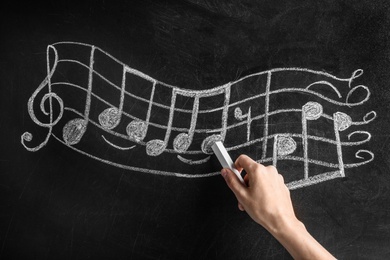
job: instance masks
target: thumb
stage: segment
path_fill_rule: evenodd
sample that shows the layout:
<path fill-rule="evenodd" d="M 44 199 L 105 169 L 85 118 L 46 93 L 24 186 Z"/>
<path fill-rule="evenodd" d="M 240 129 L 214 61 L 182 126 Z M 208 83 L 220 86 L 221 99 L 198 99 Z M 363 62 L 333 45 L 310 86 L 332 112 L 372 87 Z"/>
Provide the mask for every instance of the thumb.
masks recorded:
<path fill-rule="evenodd" d="M 239 201 L 245 196 L 245 192 L 246 192 L 244 185 L 243 185 L 235 174 L 229 169 L 225 168 L 221 170 L 221 174 L 225 180 L 228 186 L 233 192 L 238 200 Z"/>

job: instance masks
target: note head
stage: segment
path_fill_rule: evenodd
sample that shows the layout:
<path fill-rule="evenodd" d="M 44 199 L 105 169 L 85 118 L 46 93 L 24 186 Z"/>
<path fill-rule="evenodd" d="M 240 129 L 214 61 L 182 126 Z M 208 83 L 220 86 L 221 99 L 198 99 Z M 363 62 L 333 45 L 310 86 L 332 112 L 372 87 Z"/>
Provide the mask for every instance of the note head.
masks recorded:
<path fill-rule="evenodd" d="M 215 142 L 219 141 L 223 141 L 225 139 L 220 135 L 217 134 L 209 136 L 203 140 L 201 147 L 203 153 L 208 154 L 213 154 L 213 151 L 212 146 Z"/>
<path fill-rule="evenodd" d="M 177 135 L 173 142 L 173 146 L 175 151 L 180 152 L 184 152 L 188 149 L 191 144 L 192 141 L 190 137 L 187 133 L 182 133 L 178 135 Z"/>
<path fill-rule="evenodd" d="M 296 150 L 297 146 L 297 145 L 294 139 L 291 137 L 290 136 L 278 135 L 277 138 L 277 154 L 283 156 L 285 156 L 291 154 Z"/>
<path fill-rule="evenodd" d="M 136 119 L 136 120 L 131 121 L 127 126 L 126 129 L 126 131 L 130 139 L 135 141 L 137 142 L 142 141 L 145 137 L 147 132 L 148 126 L 148 124 L 144 121 Z"/>
<path fill-rule="evenodd" d="M 303 113 L 306 119 L 309 120 L 317 120 L 323 113 L 323 109 L 322 105 L 316 102 L 315 102 L 309 101 L 311 102 L 307 102 L 302 108 Z"/>
<path fill-rule="evenodd" d="M 104 111 L 99 114 L 98 119 L 101 126 L 105 129 L 112 129 L 116 127 L 119 123 L 121 118 L 121 112 L 116 108 L 112 108 L 112 107 L 104 110 Z"/>
<path fill-rule="evenodd" d="M 87 122 L 85 119 L 79 118 L 75 118 L 77 119 L 70 120 L 63 128 L 63 138 L 66 144 L 71 145 L 73 145 L 78 144 L 85 132 L 87 127 Z"/>
<path fill-rule="evenodd" d="M 338 131 L 343 131 L 349 128 L 352 124 L 352 120 L 350 116 L 342 112 L 337 112 L 335 113 L 334 114 L 335 125 L 336 125 Z"/>
<path fill-rule="evenodd" d="M 163 141 L 158 139 L 154 139 L 147 142 L 146 147 L 146 151 L 147 155 L 152 156 L 157 156 L 163 153 L 166 148 L 166 143 Z"/>

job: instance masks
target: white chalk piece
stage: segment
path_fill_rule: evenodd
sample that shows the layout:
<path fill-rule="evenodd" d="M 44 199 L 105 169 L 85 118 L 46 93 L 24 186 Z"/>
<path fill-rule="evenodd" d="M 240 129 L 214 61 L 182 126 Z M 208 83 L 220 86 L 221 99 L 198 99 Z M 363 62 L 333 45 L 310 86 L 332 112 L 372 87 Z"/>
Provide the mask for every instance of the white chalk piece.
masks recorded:
<path fill-rule="evenodd" d="M 223 168 L 228 168 L 232 170 L 243 184 L 245 185 L 245 183 L 240 173 L 234 166 L 234 164 L 226 149 L 221 141 L 216 141 L 212 146 L 214 153 L 217 157 Z"/>

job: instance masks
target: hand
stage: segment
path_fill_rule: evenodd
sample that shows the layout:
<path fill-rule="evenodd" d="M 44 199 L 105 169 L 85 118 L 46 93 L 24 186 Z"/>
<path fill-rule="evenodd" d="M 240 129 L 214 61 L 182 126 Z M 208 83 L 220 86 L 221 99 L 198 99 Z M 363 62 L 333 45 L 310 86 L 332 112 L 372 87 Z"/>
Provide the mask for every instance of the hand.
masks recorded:
<path fill-rule="evenodd" d="M 244 180 L 247 185 L 247 187 L 242 184 L 234 174 L 233 172 L 228 169 L 223 169 L 222 174 L 231 190 L 233 191 L 238 201 L 238 205 L 239 209 L 248 213 L 252 219 L 270 231 L 270 232 L 278 228 L 278 223 L 286 221 L 296 220 L 295 215 L 290 197 L 290 193 L 284 182 L 283 176 L 279 174 L 275 167 L 271 166 L 264 166 L 255 162 L 249 157 L 245 155 L 240 155 L 235 163 L 235 166 L 240 173 L 243 169 L 248 173 L 244 176 Z"/>
<path fill-rule="evenodd" d="M 247 174 L 244 177 L 245 185 L 241 183 L 236 175 L 229 169 L 223 169 L 221 173 L 227 184 L 234 193 L 238 201 L 238 206 L 240 210 L 246 211 L 253 220 L 260 224 L 265 228 L 287 249 L 294 259 L 336 259 L 309 234 L 302 222 L 297 219 L 294 212 L 288 188 L 284 183 L 284 179 L 273 166 L 264 166 L 255 162 L 249 157 L 245 155 L 240 155 L 235 163 L 235 167 L 240 171 L 245 170 Z"/>

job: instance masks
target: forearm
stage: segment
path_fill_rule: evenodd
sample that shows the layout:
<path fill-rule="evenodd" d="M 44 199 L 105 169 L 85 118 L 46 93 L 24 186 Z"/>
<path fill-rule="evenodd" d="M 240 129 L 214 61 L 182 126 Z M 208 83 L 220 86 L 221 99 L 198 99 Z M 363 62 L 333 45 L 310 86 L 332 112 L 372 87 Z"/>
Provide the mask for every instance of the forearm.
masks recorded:
<path fill-rule="evenodd" d="M 295 259 L 335 259 L 332 255 L 317 242 L 308 232 L 303 224 L 299 220 L 295 219 L 286 221 L 281 220 L 280 226 L 269 230 L 274 237 L 281 243 L 292 256 Z"/>

